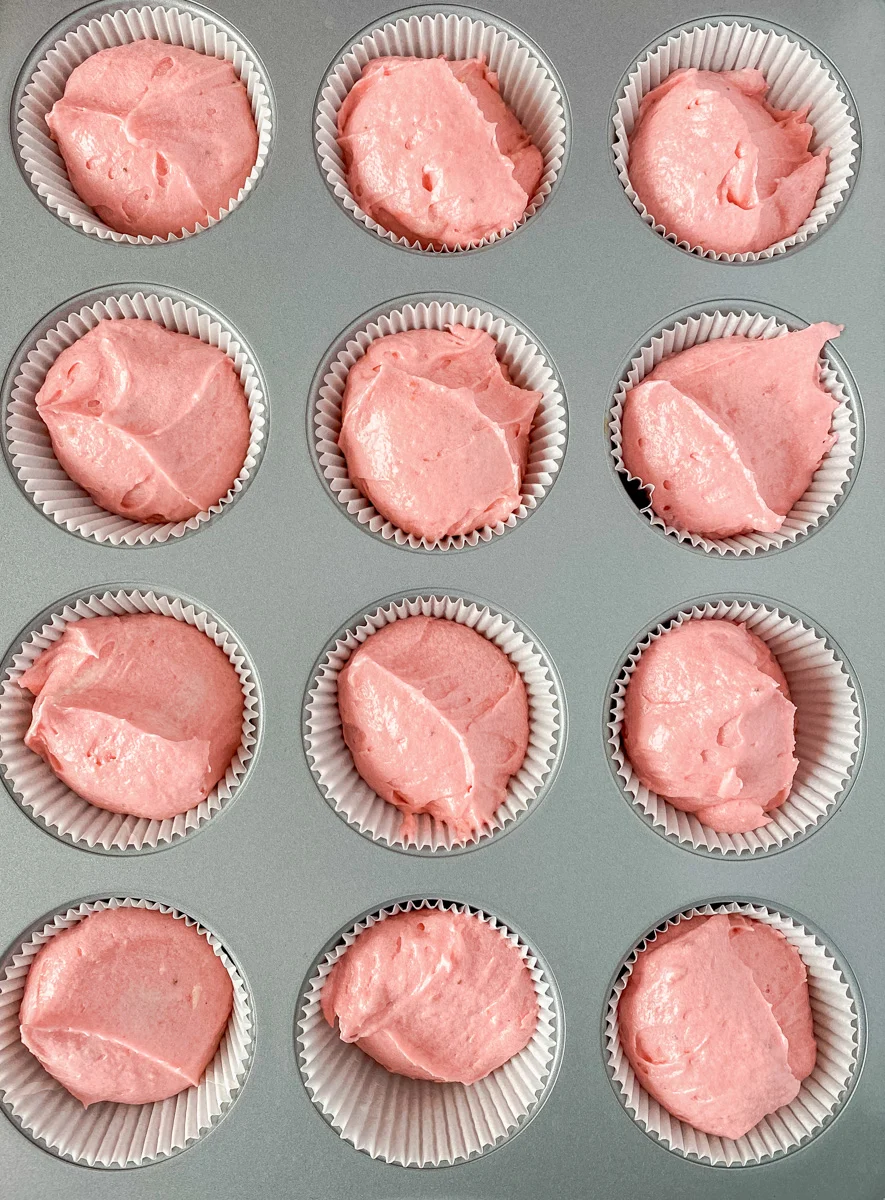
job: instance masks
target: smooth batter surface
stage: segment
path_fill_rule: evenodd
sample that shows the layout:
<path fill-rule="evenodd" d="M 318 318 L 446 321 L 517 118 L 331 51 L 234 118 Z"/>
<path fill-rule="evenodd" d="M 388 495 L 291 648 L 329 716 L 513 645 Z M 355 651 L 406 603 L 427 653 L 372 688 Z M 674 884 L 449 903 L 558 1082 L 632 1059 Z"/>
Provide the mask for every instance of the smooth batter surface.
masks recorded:
<path fill-rule="evenodd" d="M 60 354 L 51 367 L 36 399 L 37 409 L 49 431 L 54 451 L 63 469 L 103 508 L 126 518 L 153 523 L 185 520 L 209 509 L 226 495 L 241 471 L 249 445 L 250 421 L 246 397 L 233 363 L 221 350 L 190 336 L 171 331 L 148 319 L 104 320 Z"/>
<path fill-rule="evenodd" d="M 149 39 L 98 51 L 73 70 L 62 95 L 47 116 L 47 125 L 61 152 L 73 189 L 108 227 L 125 234 L 166 237 L 205 224 L 236 198 L 257 160 L 258 136 L 246 89 L 229 62 L 182 47 Z"/>
<path fill-rule="evenodd" d="M 96 911 L 49 940 L 36 956 L 28 974 L 20 1012 L 22 1041 L 52 1075 L 85 1106 L 104 1100 L 140 1105 L 164 1099 L 198 1083 L 216 1052 L 231 1012 L 234 992 L 229 974 L 205 938 L 184 920 L 156 911 L 128 907 Z"/>
<path fill-rule="evenodd" d="M 779 932 L 761 922 L 738 915 L 694 916 L 659 935 L 639 956 L 618 1006 L 621 1044 L 642 1086 L 669 1112 L 704 1133 L 736 1139 L 798 1095 L 801 1083 L 813 1070 L 817 1054 L 805 967 L 798 952 Z"/>
<path fill-rule="evenodd" d="M 507 784 L 524 762 L 528 741 L 528 701 L 522 677 L 504 652 L 480 633 L 451 620 L 414 616 L 392 622 L 371 635 L 352 656 L 338 678 L 338 701 L 344 736 L 359 774 L 379 796 L 398 807 L 404 815 L 401 833 L 406 842 L 415 838 L 417 814 L 427 813 L 451 829 L 458 840 L 465 840 L 486 826 L 505 799 Z"/>
<path fill-rule="evenodd" d="M 159 820 L 180 814 L 198 805 L 224 775 L 241 740 L 244 702 L 239 676 L 224 652 L 199 630 L 173 618 L 148 613 L 83 619 L 69 625 L 60 639 L 41 654 L 17 682 L 36 696 L 25 744 L 44 759 L 69 788 L 101 809 Z"/>
<path fill-rule="evenodd" d="M 522 218 L 543 174 L 543 157 L 499 94 L 497 78 L 482 59 L 458 60 L 387 57 L 371 60 L 341 106 L 338 117 L 338 140 L 344 156 L 350 189 L 359 206 L 382 227 L 398 235 L 434 248 L 462 246 L 506 229 Z"/>
<path fill-rule="evenodd" d="M 505 366 L 497 360 L 495 339 L 483 331 L 456 325 L 449 330 L 413 330 L 376 339 L 350 371 L 343 399 L 343 418 L 339 441 L 352 481 L 382 515 L 402 529 L 431 541 L 465 533 L 506 520 L 519 507 L 532 423 L 542 394 L 513 385 Z"/>
<path fill-rule="evenodd" d="M 795 710 L 783 672 L 765 643 L 740 623 L 717 619 L 691 619 L 665 632 L 642 653 L 627 686 L 623 724 L 624 747 L 631 766 L 643 784 L 715 830 L 730 833 L 746 832 L 771 823 L 767 814 L 787 799 L 798 763 L 795 757 Z"/>
<path fill-rule="evenodd" d="M 628 471 L 651 489 L 651 508 L 669 525 L 698 534 L 721 538 L 749 532 L 776 532 L 808 487 L 823 458 L 837 440 L 830 427 L 837 400 L 821 385 L 819 356 L 826 341 L 837 337 L 842 327 L 821 323 L 774 338 L 729 337 L 707 341 L 663 360 L 643 381 L 626 394 L 622 419 L 622 456 Z"/>
<path fill-rule="evenodd" d="M 321 999 L 323 1014 L 333 1028 L 337 1018 L 341 1040 L 353 1043 L 389 1071 L 416 1079 L 473 1084 L 504 1064 L 528 1044 L 537 1025 L 538 1005 L 534 984 L 519 950 L 479 918 L 466 914 L 425 909 L 387 917 L 361 933 L 334 966 L 323 988 Z"/>
<path fill-rule="evenodd" d="M 768 85 L 762 72 L 752 69 L 716 72 L 680 68 L 643 98 L 634 130 L 630 137 L 629 176 L 632 187 L 656 223 L 691 245 L 722 253 L 759 252 L 796 233 L 811 212 L 826 175 L 828 148 L 813 155 L 808 150 L 814 130 L 806 121 L 807 111 L 776 111 L 764 100 Z"/>

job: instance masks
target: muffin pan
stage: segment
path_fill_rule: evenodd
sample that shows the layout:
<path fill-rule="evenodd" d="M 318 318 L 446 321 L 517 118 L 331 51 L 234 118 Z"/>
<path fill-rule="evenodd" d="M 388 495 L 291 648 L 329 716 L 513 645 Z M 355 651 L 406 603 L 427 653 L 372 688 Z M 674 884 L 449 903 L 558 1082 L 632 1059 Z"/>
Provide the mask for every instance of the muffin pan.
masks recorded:
<path fill-rule="evenodd" d="M 8 668 L 26 639 L 68 603 L 109 595 L 204 612 L 242 652 L 256 702 L 249 762 L 214 816 L 165 840 L 78 837 L 34 816 L 14 782 L 0 796 L 0 944 L 11 979 L 23 979 L 31 934 L 88 902 L 142 898 L 194 919 L 222 946 L 244 987 L 243 1055 L 223 1068 L 225 1095 L 164 1138 L 137 1142 L 124 1114 L 80 1123 L 80 1141 L 45 1137 L 9 1091 L 0 1100 L 4 1199 L 125 1193 L 127 1200 L 288 1195 L 389 1200 L 654 1196 L 663 1200 L 880 1200 L 885 1193 L 885 903 L 881 881 L 882 679 L 881 332 L 885 315 L 878 250 L 885 179 L 885 11 L 877 0 L 771 0 L 764 12 L 700 12 L 686 1 L 619 5 L 498 0 L 485 11 L 448 4 L 394 12 L 381 0 L 320 5 L 216 0 L 217 13 L 182 1 L 175 17 L 128 8 L 127 21 L 202 35 L 210 24 L 239 47 L 258 73 L 270 120 L 261 174 L 229 215 L 198 235 L 149 246 L 82 230 L 29 181 L 19 141 L 22 96 L 47 49 L 92 18 L 110 19 L 122 6 L 12 0 L 3 8 L 2 79 L 10 120 L 0 174 L 2 410 L 0 651 Z M 347 630 L 408 596 L 489 610 L 534 647 L 555 714 L 537 778 L 501 830 L 461 853 L 427 845 L 410 854 L 336 806 L 335 789 L 318 786 L 308 713 L 316 675 Z M 826 319 L 846 328 L 826 355 L 855 449 L 822 514 L 785 546 L 705 548 L 655 525 L 616 467 L 611 419 L 620 380 L 662 332 L 708 314 L 747 314 L 790 327 Z M 814 233 L 741 268 L 676 247 L 637 213 L 617 172 L 614 117 L 631 73 L 648 52 L 714 24 L 752 26 L 767 45 L 784 36 L 836 80 L 851 120 L 845 183 Z M 126 529 L 101 540 L 86 513 L 57 515 L 52 464 L 15 440 L 37 428 L 14 393 L 30 351 L 71 314 L 123 295 L 207 336 L 236 342 L 263 412 L 254 461 L 238 492 L 193 528 L 162 537 Z M 335 485 L 334 394 L 321 395 L 335 360 L 389 313 L 460 303 L 503 324 L 509 354 L 527 337 L 549 375 L 549 429 L 523 515 L 452 553 L 410 544 Z M 436 13 L 433 37 L 476 37 L 551 83 L 558 148 L 537 213 L 476 253 L 407 253 L 366 225 L 332 179 L 317 134 L 328 128 L 329 74 L 392 37 L 418 37 Z M 617 761 L 612 698 L 624 666 L 657 625 L 709 603 L 750 605 L 762 621 L 781 614 L 835 690 L 800 714 L 800 740 L 826 727 L 818 769 L 823 798 L 770 845 L 719 848 L 632 793 Z M 670 919 L 706 905 L 747 906 L 790 929 L 821 968 L 817 1017 L 828 1075 L 800 1113 L 783 1115 L 735 1148 L 668 1128 L 618 1066 L 611 1003 L 637 944 Z M 366 1092 L 316 1088 L 309 1035 L 327 957 L 377 914 L 414 903 L 452 904 L 484 914 L 524 947 L 550 1002 L 544 1042 L 504 1103 L 489 1096 L 487 1128 L 458 1126 L 460 1107 L 432 1094 L 426 1113 L 405 1085 Z M 0 1065 L 16 1052 L 15 985 L 0 985 Z M 396 1147 L 377 1138 L 382 1123 L 403 1133 Z"/>

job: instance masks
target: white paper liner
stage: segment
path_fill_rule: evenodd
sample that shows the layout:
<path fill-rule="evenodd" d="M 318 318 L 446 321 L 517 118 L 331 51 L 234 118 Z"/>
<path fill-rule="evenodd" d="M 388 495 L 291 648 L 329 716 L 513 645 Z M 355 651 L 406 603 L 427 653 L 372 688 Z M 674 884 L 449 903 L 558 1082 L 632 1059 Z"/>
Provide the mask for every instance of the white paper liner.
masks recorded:
<path fill-rule="evenodd" d="M 266 400 L 257 363 L 235 328 L 192 303 L 171 295 L 137 293 L 116 293 L 70 313 L 51 330 L 34 332 L 20 349 L 12 370 L 14 376 L 3 431 L 8 456 L 24 492 L 56 524 L 87 539 L 114 546 L 138 546 L 162 544 L 203 526 L 240 496 L 257 470 L 264 449 L 267 421 Z M 134 318 L 152 321 L 172 331 L 192 336 L 221 350 L 231 361 L 244 388 L 250 415 L 250 439 L 243 466 L 227 493 L 216 504 L 186 520 L 156 524 L 129 519 L 101 508 L 87 492 L 69 477 L 56 458 L 47 426 L 37 411 L 36 398 L 57 355 L 103 321 Z"/>
<path fill-rule="evenodd" d="M 857 424 L 846 383 L 837 365 L 824 351 L 820 358 L 820 382 L 837 403 L 832 419 L 831 431 L 837 435 L 837 440 L 815 473 L 807 490 L 786 517 L 781 529 L 773 534 L 757 532 L 716 539 L 685 531 L 667 523 L 648 505 L 641 510 L 651 525 L 679 541 L 721 556 L 754 555 L 793 544 L 824 523 L 836 508 L 854 471 L 857 445 Z M 641 383 L 662 360 L 704 342 L 737 335 L 760 339 L 783 336 L 793 330 L 774 316 L 744 311 L 723 311 L 716 309 L 696 317 L 690 316 L 667 327 L 653 337 L 632 359 L 626 372 L 619 382 L 609 414 L 609 433 L 612 457 L 620 475 L 644 488 L 649 497 L 654 489 L 628 471 L 622 459 L 621 420 L 628 391 Z"/>
<path fill-rule="evenodd" d="M 735 857 L 746 857 L 783 847 L 824 822 L 832 814 L 852 778 L 857 763 L 861 734 L 860 705 L 851 672 L 823 633 L 797 617 L 761 603 L 722 600 L 689 605 L 645 636 L 617 676 L 610 701 L 607 734 L 609 752 L 622 791 L 656 832 L 696 850 Z M 769 813 L 771 823 L 751 832 L 728 834 L 702 824 L 694 814 L 681 811 L 640 782 L 626 756 L 621 737 L 627 684 L 642 653 L 665 632 L 690 619 L 719 618 L 741 623 L 770 647 L 785 675 L 796 710 L 796 757 L 799 763 L 787 801 Z"/>
<path fill-rule="evenodd" d="M 82 10 L 71 15 L 69 30 L 49 48 L 24 90 L 16 121 L 18 155 L 35 192 L 52 211 L 78 229 L 100 239 L 133 245 L 159 244 L 178 241 L 194 235 L 215 224 L 240 205 L 256 185 L 267 161 L 272 135 L 272 114 L 269 83 L 264 69 L 246 42 L 232 31 L 213 23 L 213 13 L 198 15 L 176 7 L 146 6 L 107 13 L 97 4 L 97 14 L 90 19 Z M 62 157 L 44 119 L 56 101 L 62 97 L 67 79 L 75 68 L 98 51 L 144 39 L 182 46 L 231 63 L 246 88 L 258 134 L 257 160 L 242 188 L 215 219 L 167 237 L 125 234 L 109 228 L 79 197 L 71 185 Z"/>
<path fill-rule="evenodd" d="M 552 783 L 565 742 L 565 709 L 553 664 L 545 652 L 510 616 L 456 595 L 427 594 L 386 602 L 355 618 L 316 665 L 305 701 L 304 738 L 309 765 L 319 788 L 336 812 L 364 835 L 398 849 L 432 853 L 463 849 L 490 840 L 536 805 Z M 529 740 L 525 761 L 508 783 L 506 800 L 495 813 L 489 828 L 460 843 L 449 828 L 427 814 L 418 815 L 415 842 L 404 843 L 401 834 L 403 812 L 377 795 L 358 773 L 343 736 L 338 701 L 337 677 L 355 650 L 374 632 L 392 622 L 419 614 L 456 621 L 476 630 L 504 651 L 519 671 L 527 690 L 529 709 Z"/>
<path fill-rule="evenodd" d="M 90 850 L 113 852 L 139 852 L 169 845 L 200 828 L 234 800 L 246 776 L 259 736 L 260 711 L 257 678 L 251 660 L 232 632 L 213 615 L 176 596 L 152 591 L 118 590 L 62 600 L 50 615 L 42 615 L 8 659 L 0 686 L 0 766 L 5 784 L 19 805 L 55 836 Z M 45 761 L 25 745 L 24 738 L 31 720 L 33 697 L 16 682 L 47 647 L 59 640 L 71 622 L 95 617 L 148 612 L 168 616 L 199 629 L 227 654 L 241 681 L 244 700 L 242 741 L 224 776 L 199 805 L 173 817 L 160 820 L 110 812 L 93 805 L 68 788 Z"/>
<path fill-rule="evenodd" d="M 8 958 L 0 982 L 0 1101 L 17 1126 L 56 1155 L 92 1167 L 127 1168 L 154 1162 L 185 1149 L 215 1126 L 237 1098 L 249 1068 L 253 1051 L 253 1011 L 247 983 L 217 937 L 187 914 L 155 901 L 115 897 L 77 904 L 60 913 L 20 943 Z M 143 1105 L 101 1102 L 85 1107 L 47 1072 L 20 1040 L 19 1011 L 30 966 L 43 944 L 97 909 L 135 907 L 168 913 L 194 927 L 207 939 L 230 975 L 234 991 L 232 1013 L 217 1052 L 198 1085 L 165 1100 Z"/>
<path fill-rule="evenodd" d="M 617 99 L 613 115 L 615 168 L 629 199 L 647 225 L 669 241 L 694 254 L 716 261 L 743 263 L 768 260 L 804 242 L 823 229 L 847 195 L 858 157 L 859 137 L 847 90 L 831 65 L 795 37 L 753 24 L 715 22 L 689 25 L 670 34 L 664 42 L 648 52 L 628 74 L 626 84 Z M 825 146 L 830 148 L 827 173 L 813 209 L 796 233 L 759 252 L 721 253 L 680 241 L 650 214 L 631 186 L 629 178 L 629 139 L 636 121 L 642 99 L 677 69 L 689 67 L 716 71 L 756 68 L 764 74 L 770 87 L 765 100 L 778 110 L 800 110 L 810 105 L 808 120 L 815 130 L 809 149 L 815 153 Z"/>
<path fill-rule="evenodd" d="M 299 1007 L 297 1053 L 303 1081 L 315 1105 L 341 1137 L 354 1147 L 388 1163 L 437 1167 L 476 1157 L 513 1136 L 534 1114 L 555 1080 L 554 1060 L 561 1031 L 560 1007 L 551 982 L 532 949 L 493 915 L 466 905 L 437 900 L 413 900 L 394 903 L 358 921 L 324 957 L 305 987 Z M 354 1044 L 342 1042 L 338 1030 L 328 1026 L 321 1009 L 322 990 L 331 968 L 364 930 L 393 914 L 428 908 L 443 909 L 475 916 L 499 932 L 519 950 L 534 981 L 539 1008 L 538 1025 L 527 1047 L 484 1079 L 470 1085 L 415 1080 L 388 1072 Z"/>
<path fill-rule="evenodd" d="M 547 200 L 560 174 L 566 151 L 566 110 L 561 85 L 550 67 L 542 62 L 535 47 L 512 32 L 488 22 L 488 14 L 463 15 L 442 11 L 410 15 L 407 9 L 401 17 L 395 15 L 353 44 L 332 67 L 318 98 L 315 119 L 316 154 L 331 190 L 346 211 L 376 235 L 395 244 L 430 253 L 453 253 L 492 244 L 524 225 Z M 483 56 L 489 68 L 497 74 L 502 96 L 544 158 L 544 172 L 521 220 L 486 237 L 452 248 L 434 249 L 386 230 L 360 208 L 350 191 L 343 156 L 337 141 L 337 116 L 344 99 L 371 59 L 387 56 L 437 57 L 441 55 L 453 61 Z"/>
<path fill-rule="evenodd" d="M 346 346 L 325 364 L 313 408 L 314 451 L 321 475 L 332 495 L 360 525 L 383 539 L 411 549 L 444 550 L 476 546 L 512 529 L 537 508 L 555 481 L 564 455 L 567 436 L 567 411 L 561 384 L 548 358 L 536 343 L 502 317 L 468 304 L 435 301 L 405 306 L 374 317 L 348 339 Z M 406 532 L 381 515 L 350 479 L 346 461 L 338 443 L 342 417 L 342 404 L 349 371 L 377 338 L 414 329 L 445 330 L 456 324 L 488 332 L 498 344 L 497 356 L 507 367 L 512 381 L 523 388 L 543 394 L 531 428 L 528 465 L 521 486 L 520 506 L 506 519 L 466 534 L 431 540 Z"/>
<path fill-rule="evenodd" d="M 626 959 L 606 1006 L 604 1033 L 605 1054 L 609 1073 L 626 1111 L 667 1149 L 714 1165 L 747 1166 L 789 1152 L 819 1134 L 843 1106 L 858 1070 L 860 1060 L 859 1001 L 831 949 L 816 935 L 792 917 L 759 903 L 716 902 L 685 910 L 665 923 L 673 926 L 693 916 L 735 912 L 760 921 L 780 931 L 805 962 L 817 1049 L 816 1066 L 803 1083 L 795 1100 L 769 1115 L 738 1140 L 708 1135 L 671 1115 L 641 1087 L 621 1046 L 617 1007 L 639 953 L 656 938 L 655 932 L 640 941 Z"/>

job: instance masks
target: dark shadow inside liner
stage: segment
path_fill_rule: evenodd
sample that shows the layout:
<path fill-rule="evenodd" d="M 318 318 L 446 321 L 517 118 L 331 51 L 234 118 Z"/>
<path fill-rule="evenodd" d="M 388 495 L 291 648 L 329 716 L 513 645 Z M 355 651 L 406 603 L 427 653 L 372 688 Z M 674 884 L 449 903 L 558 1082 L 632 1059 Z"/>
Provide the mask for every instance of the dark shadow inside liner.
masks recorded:
<path fill-rule="evenodd" d="M 627 478 L 624 474 L 619 473 L 620 480 L 627 495 L 639 512 L 647 512 L 650 508 L 650 497 L 648 492 L 638 480 Z"/>

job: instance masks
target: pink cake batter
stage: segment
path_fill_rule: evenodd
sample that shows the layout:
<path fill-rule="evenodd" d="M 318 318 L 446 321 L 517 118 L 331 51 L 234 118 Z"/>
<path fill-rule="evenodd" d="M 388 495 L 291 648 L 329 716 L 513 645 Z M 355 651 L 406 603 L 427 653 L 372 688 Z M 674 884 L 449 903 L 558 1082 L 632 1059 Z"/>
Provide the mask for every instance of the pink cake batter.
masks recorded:
<path fill-rule="evenodd" d="M 233 988 L 229 973 L 204 937 L 181 919 L 153 910 L 124 907 L 97 911 L 48 940 L 30 966 L 20 1011 L 22 1041 L 48 1071 L 86 1107 L 101 1100 L 140 1105 L 165 1099 L 197 1084 L 216 1052 L 232 1010 Z"/>
<path fill-rule="evenodd" d="M 755 919 L 723 914 L 694 917 L 662 932 L 639 956 L 618 1006 L 621 1043 L 642 1087 L 675 1117 L 710 1135 L 736 1139 L 798 1095 L 802 1081 L 813 1071 L 817 1053 L 805 966 L 799 954 L 780 932 Z"/>
<path fill-rule="evenodd" d="M 388 1071 L 415 1079 L 473 1084 L 511 1059 L 528 1045 L 537 1025 L 538 1005 L 534 984 L 518 948 L 476 916 L 431 909 L 391 915 L 362 932 L 333 967 L 322 990 L 321 1003 L 325 1018 L 333 1028 L 337 1018 L 341 1040 L 354 1043 Z"/>
<path fill-rule="evenodd" d="M 63 157 L 73 189 L 108 227 L 125 234 L 164 237 L 205 225 L 236 198 L 257 160 L 258 136 L 246 89 L 229 62 L 182 47 L 147 39 L 98 51 L 73 70 L 59 99 L 47 116 L 47 125 Z"/>
<path fill-rule="evenodd" d="M 630 140 L 629 169 L 630 184 L 656 223 L 683 242 L 721 253 L 759 252 L 796 233 L 812 210 L 827 172 L 828 148 L 811 155 L 808 148 L 815 130 L 806 122 L 807 110 L 778 112 L 763 99 L 769 87 L 763 73 L 754 69 L 714 72 L 690 68 L 677 70 L 643 98 Z"/>
<path fill-rule="evenodd" d="M 666 631 L 642 653 L 626 689 L 622 739 L 629 762 L 642 783 L 681 810 L 695 814 L 700 822 L 722 833 L 747 832 L 770 823 L 767 813 L 782 804 L 789 794 L 796 769 L 794 721 L 796 713 L 783 672 L 765 643 L 740 623 L 717 619 L 691 619 Z"/>
<path fill-rule="evenodd" d="M 511 383 L 506 366 L 497 360 L 495 339 L 483 331 L 456 325 L 446 331 L 419 329 L 376 339 L 349 372 L 343 400 L 343 418 L 339 441 L 352 481 L 382 515 L 407 532 L 432 541 L 504 522 L 519 506 L 533 419 L 542 395 Z"/>
<path fill-rule="evenodd" d="M 338 702 L 345 739 L 358 772 L 376 793 L 403 812 L 402 837 L 407 841 L 415 839 L 417 814 L 427 813 L 450 829 L 463 842 L 487 826 L 505 798 L 509 778 L 520 769 L 526 754 L 529 734 L 527 693 L 521 675 L 501 649 L 483 635 L 452 620 L 415 616 L 393 621 L 368 637 L 348 662 L 338 677 Z"/>
<path fill-rule="evenodd" d="M 183 521 L 209 509 L 226 495 L 242 469 L 250 440 L 250 419 L 244 390 L 231 360 L 221 350 L 188 335 L 171 331 L 150 320 L 105 320 L 63 351 L 52 365 L 36 398 L 37 409 L 48 429 L 56 457 L 71 479 L 83 487 L 100 507 L 127 518 L 152 523 Z"/>
<path fill-rule="evenodd" d="M 442 58 L 385 57 L 371 60 L 344 101 L 338 115 L 338 139 L 345 161 L 350 189 L 361 209 L 381 226 L 399 236 L 436 248 L 463 246 L 511 227 L 522 218 L 543 174 L 543 156 L 500 96 L 497 78 L 481 58 L 449 62 Z"/>
<path fill-rule="evenodd" d="M 622 419 L 622 458 L 628 471 L 653 490 L 650 503 L 655 513 L 671 526 L 701 535 L 724 537 L 756 531 L 774 533 L 809 486 L 815 472 L 837 439 L 830 427 L 837 400 L 821 385 L 819 356 L 825 342 L 839 335 L 842 327 L 822 322 L 777 338 L 728 337 L 710 340 L 664 359 L 643 381 L 626 394 Z"/>
<path fill-rule="evenodd" d="M 225 653 L 203 632 L 177 619 L 149 613 L 82 619 L 69 625 L 59 640 L 42 653 L 17 682 L 36 697 L 24 744 L 41 756 L 70 789 L 101 809 L 161 820 L 197 807 L 225 773 L 241 741 L 244 703 L 240 679 Z"/>

